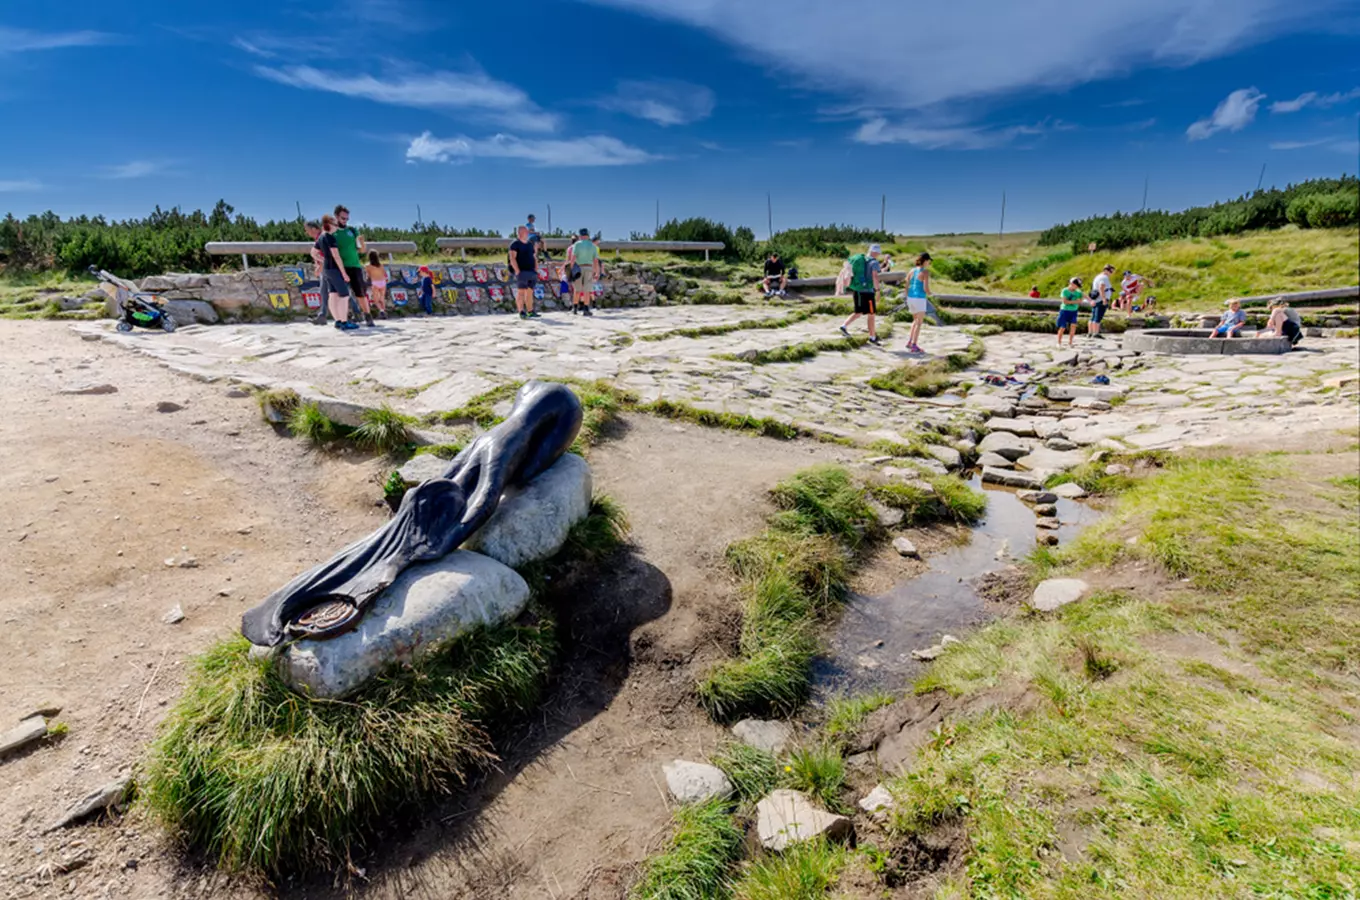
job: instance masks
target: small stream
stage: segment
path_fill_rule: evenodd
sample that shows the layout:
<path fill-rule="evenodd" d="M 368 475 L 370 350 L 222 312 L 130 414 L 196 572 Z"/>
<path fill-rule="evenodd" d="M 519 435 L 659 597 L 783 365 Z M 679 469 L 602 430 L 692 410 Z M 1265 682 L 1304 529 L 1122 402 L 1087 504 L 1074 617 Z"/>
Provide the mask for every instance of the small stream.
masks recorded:
<path fill-rule="evenodd" d="M 899 690 L 926 665 L 912 658 L 911 652 L 936 644 L 944 633 L 962 637 L 968 629 L 989 618 L 983 602 L 973 587 L 973 581 L 984 574 L 1001 569 L 1026 556 L 1035 545 L 1035 512 L 1009 489 L 983 483 L 974 475 L 968 483 L 988 496 L 987 516 L 973 528 L 969 541 L 926 558 L 929 570 L 876 597 L 851 593 L 840 618 L 825 641 L 827 654 L 816 662 L 814 675 L 818 694 L 858 694 L 872 689 Z M 1061 528 L 1055 532 L 1063 544 L 1071 540 L 1080 530 L 1098 519 L 1101 513 L 1078 501 L 1059 499 L 1057 506 Z"/>

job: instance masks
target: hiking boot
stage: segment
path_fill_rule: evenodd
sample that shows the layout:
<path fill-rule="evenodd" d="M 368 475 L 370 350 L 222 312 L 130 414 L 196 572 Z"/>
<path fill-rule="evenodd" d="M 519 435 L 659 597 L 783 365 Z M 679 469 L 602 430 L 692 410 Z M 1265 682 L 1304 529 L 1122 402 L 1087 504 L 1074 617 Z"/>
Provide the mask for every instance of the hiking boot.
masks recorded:
<path fill-rule="evenodd" d="M 337 319 L 334 323 L 334 327 L 338 330 L 343 330 L 344 323 Z"/>
<path fill-rule="evenodd" d="M 540 314 L 536 311 L 532 311 L 528 313 L 528 318 L 533 319 L 541 318 Z"/>
<path fill-rule="evenodd" d="M 375 327 L 375 322 L 373 316 L 370 314 L 365 314 L 365 324 L 370 327 Z"/>
<path fill-rule="evenodd" d="M 587 317 L 592 317 L 593 313 L 590 307 L 587 306 L 583 307 L 583 315 Z"/>
<path fill-rule="evenodd" d="M 877 346 L 881 345 L 881 340 L 876 336 L 872 336 L 874 337 L 869 338 L 868 343 L 872 345 Z"/>
<path fill-rule="evenodd" d="M 572 314 L 575 315 L 579 312 L 580 304 L 573 303 L 572 308 Z"/>
<path fill-rule="evenodd" d="M 324 312 L 314 317 L 310 317 L 311 324 L 323 326 L 326 324 L 326 316 Z"/>
<path fill-rule="evenodd" d="M 528 318 L 528 314 L 523 311 L 519 311 L 519 317 L 521 320 L 525 320 Z"/>
<path fill-rule="evenodd" d="M 839 331 L 846 337 L 851 337 L 850 333 L 844 325 L 839 327 Z"/>
<path fill-rule="evenodd" d="M 359 326 L 357 323 L 347 321 L 339 325 L 340 329 L 347 331 L 358 330 Z"/>

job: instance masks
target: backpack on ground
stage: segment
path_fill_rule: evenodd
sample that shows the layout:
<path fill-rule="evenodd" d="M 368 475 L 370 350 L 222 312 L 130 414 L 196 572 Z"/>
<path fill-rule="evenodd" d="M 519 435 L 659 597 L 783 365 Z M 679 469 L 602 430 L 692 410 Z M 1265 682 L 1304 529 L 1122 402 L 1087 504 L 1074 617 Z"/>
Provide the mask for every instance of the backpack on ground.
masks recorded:
<path fill-rule="evenodd" d="M 866 254 L 860 253 L 850 257 L 849 262 L 851 270 L 850 290 L 860 292 L 872 292 L 874 289 L 871 277 L 869 273 L 868 258 Z"/>

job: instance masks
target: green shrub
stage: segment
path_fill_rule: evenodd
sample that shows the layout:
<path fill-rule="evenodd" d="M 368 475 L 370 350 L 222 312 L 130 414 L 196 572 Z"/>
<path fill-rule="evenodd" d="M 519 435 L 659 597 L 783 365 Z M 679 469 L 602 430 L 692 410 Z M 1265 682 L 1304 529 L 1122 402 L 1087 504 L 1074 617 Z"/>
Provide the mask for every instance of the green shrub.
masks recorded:
<path fill-rule="evenodd" d="M 990 260 L 985 256 L 943 256 L 934 260 L 934 270 L 944 278 L 958 282 L 971 281 L 982 277 L 988 274 L 990 270 Z"/>
<path fill-rule="evenodd" d="M 379 826 L 388 824 L 395 813 L 461 785 L 472 771 L 494 760 L 485 728 L 503 716 L 525 712 L 535 704 L 555 651 L 552 628 L 544 624 L 475 630 L 454 642 L 449 649 L 382 677 L 345 702 L 308 700 L 288 690 L 269 660 L 250 658 L 248 641 L 238 638 L 215 645 L 193 663 L 185 690 L 161 726 L 144 765 L 138 788 L 151 813 L 190 847 L 207 853 L 227 870 L 256 870 L 270 875 L 345 864 Z"/>
<path fill-rule="evenodd" d="M 838 845 L 833 845 L 822 839 L 794 844 L 781 853 L 764 856 L 746 865 L 733 889 L 734 900 L 825 900 L 830 889 L 836 884 L 848 858 L 848 851 Z"/>
<path fill-rule="evenodd" d="M 306 403 L 296 406 L 288 416 L 288 429 L 293 436 L 302 438 L 315 446 L 321 446 L 334 440 L 341 435 L 340 427 L 322 412 L 316 403 Z"/>
<path fill-rule="evenodd" d="M 394 470 L 389 475 L 385 481 L 383 487 L 385 499 L 391 504 L 399 503 L 409 487 L 399 472 Z"/>
<path fill-rule="evenodd" d="M 732 817 L 725 801 L 717 799 L 705 803 L 679 806 L 674 814 L 676 828 L 665 851 L 647 861 L 642 877 L 629 895 L 634 900 L 706 900 L 728 896 L 726 872 L 740 855 L 742 832 Z"/>
<path fill-rule="evenodd" d="M 823 465 L 804 470 L 776 485 L 770 495 L 781 509 L 794 513 L 797 518 L 797 529 L 813 534 L 832 535 L 854 548 L 876 527 L 876 518 L 866 501 L 863 490 L 855 483 L 847 470 L 837 466 Z"/>
<path fill-rule="evenodd" d="M 1360 219 L 1360 211 L 1356 210 L 1360 202 L 1360 189 L 1313 195 L 1308 210 L 1308 224 L 1315 228 L 1336 228 L 1354 224 Z"/>
<path fill-rule="evenodd" d="M 806 794 L 819 802 L 827 809 L 836 812 L 846 812 L 840 796 L 846 777 L 845 763 L 834 744 L 810 748 L 798 748 L 791 753 L 780 774 L 783 785 Z"/>
<path fill-rule="evenodd" d="M 1212 267 L 1216 261 L 1211 258 L 1202 258 L 1194 261 L 1193 266 L 1198 269 L 1204 269 Z"/>

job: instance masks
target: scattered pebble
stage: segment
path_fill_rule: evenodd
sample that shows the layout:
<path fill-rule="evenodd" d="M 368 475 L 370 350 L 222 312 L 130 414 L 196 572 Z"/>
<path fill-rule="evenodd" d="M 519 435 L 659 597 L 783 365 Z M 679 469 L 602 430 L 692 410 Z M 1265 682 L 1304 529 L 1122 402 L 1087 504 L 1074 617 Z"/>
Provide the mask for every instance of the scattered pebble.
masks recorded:
<path fill-rule="evenodd" d="M 186 617 L 181 605 L 176 604 L 166 613 L 162 617 L 162 621 L 167 624 L 173 625 L 182 622 Z"/>

